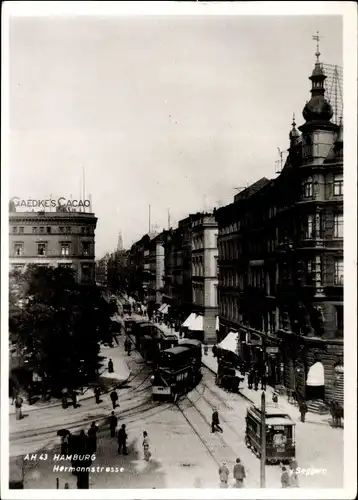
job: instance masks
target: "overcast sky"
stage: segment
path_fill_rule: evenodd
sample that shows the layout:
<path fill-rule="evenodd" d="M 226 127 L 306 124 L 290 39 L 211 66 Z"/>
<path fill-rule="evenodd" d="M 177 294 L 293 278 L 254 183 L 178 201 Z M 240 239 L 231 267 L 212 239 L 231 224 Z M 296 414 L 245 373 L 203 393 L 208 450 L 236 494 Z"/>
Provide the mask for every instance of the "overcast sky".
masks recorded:
<path fill-rule="evenodd" d="M 98 219 L 96 235 L 96 257 L 115 249 L 120 229 L 126 248 L 148 231 L 148 205 L 151 205 L 152 222 L 160 229 L 167 226 L 169 208 L 173 225 L 190 213 L 232 202 L 236 187 L 242 187 L 263 177 L 274 177 L 277 148 L 287 149 L 293 111 L 298 125 L 303 123 L 302 110 L 310 95 L 310 75 L 314 66 L 316 45 L 311 36 L 319 29 L 321 36 L 321 61 L 342 66 L 342 23 L 340 17 L 241 17 L 115 17 L 107 18 L 13 18 L 10 25 L 10 195 L 23 198 L 80 197 L 81 166 L 86 167 L 86 194 L 92 193 L 93 208 Z"/>

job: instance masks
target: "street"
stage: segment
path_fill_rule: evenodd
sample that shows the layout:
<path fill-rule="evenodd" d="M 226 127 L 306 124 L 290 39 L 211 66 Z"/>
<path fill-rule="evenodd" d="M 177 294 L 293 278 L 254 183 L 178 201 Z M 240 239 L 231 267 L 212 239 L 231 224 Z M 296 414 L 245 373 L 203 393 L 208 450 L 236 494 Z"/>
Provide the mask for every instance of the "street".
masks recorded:
<path fill-rule="evenodd" d="M 152 401 L 150 379 L 151 371 L 137 352 L 133 351 L 131 357 L 126 357 L 131 373 L 128 383 L 118 391 L 120 405 L 116 412 L 120 424 L 126 423 L 128 436 L 128 456 L 118 455 L 116 439 L 110 438 L 107 419 L 113 408 L 108 394 L 104 394 L 98 406 L 93 397 L 82 400 L 80 408 L 63 410 L 61 406 L 29 411 L 28 416 L 17 422 L 14 416 L 10 416 L 10 455 L 14 456 L 37 453 L 37 459 L 24 461 L 25 488 L 56 488 L 56 477 L 62 489 L 67 481 L 71 488 L 76 488 L 76 477 L 70 472 L 54 470 L 54 466 L 71 466 L 69 461 L 54 461 L 54 455 L 59 453 L 59 438 L 56 431 L 64 427 L 74 432 L 88 428 L 92 421 L 96 421 L 100 428 L 96 458 L 92 465 L 97 470 L 90 473 L 90 488 L 219 488 L 218 468 L 223 460 L 227 461 L 231 474 L 229 482 L 233 484 L 232 469 L 236 458 L 240 457 L 246 468 L 246 487 L 259 488 L 260 460 L 244 445 L 246 410 L 250 403 L 239 395 L 226 392 L 216 386 L 213 374 L 206 368 L 202 369 L 203 379 L 195 389 L 179 400 L 177 405 L 170 403 Z M 319 487 L 331 488 L 343 486 L 343 449 L 342 430 L 319 424 L 298 422 L 296 426 L 296 451 L 298 466 L 311 471 L 310 475 L 306 472 L 301 474 L 299 479 L 300 487 L 311 488 Z M 280 466 L 266 466 L 266 487 L 273 488 L 280 487 Z M 223 434 L 212 434 L 210 427 L 212 408 L 218 407 Z M 148 463 L 143 460 L 142 433 L 145 429 L 148 433 L 152 458 Z M 118 349 L 125 357 L 122 337 Z M 114 467 L 114 472 L 106 471 L 105 467 Z M 47 459 L 39 460 L 40 452 Z"/>

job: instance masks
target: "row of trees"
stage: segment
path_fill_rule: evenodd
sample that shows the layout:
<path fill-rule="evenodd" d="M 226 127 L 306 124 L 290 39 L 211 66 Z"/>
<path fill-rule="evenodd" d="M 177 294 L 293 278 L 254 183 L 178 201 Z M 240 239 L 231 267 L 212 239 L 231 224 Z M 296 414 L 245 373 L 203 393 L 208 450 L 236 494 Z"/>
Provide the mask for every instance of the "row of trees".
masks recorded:
<path fill-rule="evenodd" d="M 110 319 L 116 310 L 116 306 L 105 301 L 96 286 L 81 286 L 76 283 L 72 269 L 47 267 L 29 266 L 24 273 L 10 273 L 9 321 L 10 337 L 16 348 L 16 352 L 22 354 L 26 371 L 29 375 L 36 373 L 42 381 L 43 390 L 49 390 L 54 394 L 60 393 L 63 388 L 74 389 L 96 379 L 100 361 L 100 342 L 110 342 L 112 337 Z"/>

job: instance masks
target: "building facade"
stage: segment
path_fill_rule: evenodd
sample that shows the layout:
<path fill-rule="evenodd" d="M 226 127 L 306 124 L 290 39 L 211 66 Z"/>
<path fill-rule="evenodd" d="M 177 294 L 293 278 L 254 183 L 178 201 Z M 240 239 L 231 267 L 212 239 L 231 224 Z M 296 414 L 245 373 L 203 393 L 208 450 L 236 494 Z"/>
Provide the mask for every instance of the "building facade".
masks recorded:
<path fill-rule="evenodd" d="M 217 261 L 218 255 L 217 242 L 218 230 L 216 221 L 212 214 L 206 213 L 201 213 L 191 216 L 191 243 L 192 265 L 192 298 L 193 304 L 192 311 L 197 313 L 203 315 L 203 322 L 204 338 L 210 342 L 217 342 L 216 327 L 216 319 L 218 311 L 217 290 L 218 281 L 217 270 Z"/>
<path fill-rule="evenodd" d="M 10 269 L 24 270 L 28 264 L 62 266 L 69 267 L 74 270 L 76 281 L 81 284 L 95 284 L 95 232 L 97 219 L 93 213 L 55 211 L 57 212 L 17 212 L 13 204 L 10 204 L 9 223 L 9 249 Z"/>
<path fill-rule="evenodd" d="M 152 302 L 152 304 L 161 305 L 162 301 L 163 288 L 164 284 L 164 258 L 163 233 L 162 233 L 150 240 L 149 245 L 149 273 L 148 296 L 148 302 Z"/>
<path fill-rule="evenodd" d="M 153 263 L 155 264 L 155 256 L 153 261 L 153 250 L 152 253 L 152 266 L 151 263 L 151 241 L 157 237 L 158 233 L 150 233 L 145 235 L 139 240 L 132 245 L 128 255 L 128 265 L 130 269 L 129 290 L 136 295 L 137 295 L 138 299 L 145 303 L 151 302 L 156 300 L 155 293 L 155 286 L 152 279 L 151 268 L 154 272 Z"/>
<path fill-rule="evenodd" d="M 324 79 L 322 64 L 317 60 L 310 79 L 312 83 L 311 98 L 303 109 L 304 122 L 297 131 L 295 121 L 289 135 L 290 145 L 285 166 L 277 178 L 270 181 L 263 179 L 238 195 L 232 204 L 215 211 L 219 229 L 219 314 L 222 335 L 232 329 L 240 332 L 239 353 L 246 360 L 268 365 L 270 382 L 275 385 L 283 385 L 289 390 L 295 390 L 309 400 L 322 399 L 336 399 L 343 404 L 343 138 L 343 122 L 339 126 L 331 122 L 333 110 L 325 98 Z M 313 370 L 318 371 L 320 380 L 312 384 Z"/>

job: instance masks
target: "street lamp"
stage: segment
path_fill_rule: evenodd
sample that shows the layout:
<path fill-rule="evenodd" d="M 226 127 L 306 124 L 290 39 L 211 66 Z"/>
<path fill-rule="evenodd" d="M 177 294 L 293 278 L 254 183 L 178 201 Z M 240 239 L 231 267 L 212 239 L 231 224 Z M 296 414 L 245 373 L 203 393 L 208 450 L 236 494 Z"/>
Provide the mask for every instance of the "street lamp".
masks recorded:
<path fill-rule="evenodd" d="M 260 488 L 265 488 L 265 477 L 266 455 L 266 410 L 265 391 L 262 391 L 261 398 L 261 447 L 260 470 Z"/>

